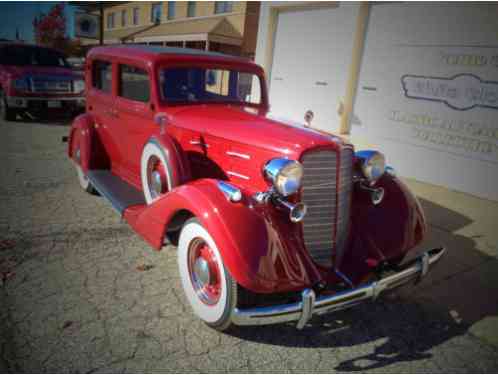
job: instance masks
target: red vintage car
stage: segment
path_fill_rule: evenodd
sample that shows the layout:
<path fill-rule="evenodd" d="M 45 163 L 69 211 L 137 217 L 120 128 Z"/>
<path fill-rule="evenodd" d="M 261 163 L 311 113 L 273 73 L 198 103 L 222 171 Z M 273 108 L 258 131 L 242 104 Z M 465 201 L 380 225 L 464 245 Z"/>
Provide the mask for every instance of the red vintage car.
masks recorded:
<path fill-rule="evenodd" d="M 170 243 L 177 245 L 179 270 L 186 296 L 196 314 L 210 326 L 222 330 L 232 325 L 252 325 L 294 321 L 301 329 L 313 315 L 347 308 L 362 301 L 374 299 L 382 292 L 422 278 L 444 253 L 444 247 L 415 253 L 426 232 L 426 224 L 420 204 L 391 168 L 385 167 L 384 156 L 378 151 L 354 151 L 353 146 L 339 137 L 305 127 L 288 124 L 271 118 L 263 68 L 245 59 L 197 50 L 140 46 L 92 48 L 86 62 L 87 112 L 74 120 L 68 140 L 68 155 L 75 165 L 82 188 L 91 193 L 96 191 L 110 202 L 122 218 L 156 250 Z"/>
<path fill-rule="evenodd" d="M 6 42 L 0 42 L 0 116 L 3 120 L 12 121 L 16 120 L 17 114 L 28 112 L 36 116 L 43 115 L 52 110 L 67 113 L 81 113 L 85 106 L 84 87 L 84 77 L 79 73 L 75 72 L 66 60 L 62 53 L 54 49 L 22 43 Z"/>

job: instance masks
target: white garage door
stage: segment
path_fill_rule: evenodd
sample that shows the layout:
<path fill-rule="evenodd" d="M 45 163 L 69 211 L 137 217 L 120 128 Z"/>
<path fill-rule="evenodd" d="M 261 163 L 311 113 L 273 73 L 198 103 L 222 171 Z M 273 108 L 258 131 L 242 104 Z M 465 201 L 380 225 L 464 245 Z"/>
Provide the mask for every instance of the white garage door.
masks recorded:
<path fill-rule="evenodd" d="M 351 57 L 356 16 L 358 11 L 358 6 L 349 4 L 334 8 L 286 12 L 280 12 L 278 19 L 272 69 L 270 80 L 270 96 L 271 110 L 275 115 L 289 118 L 295 121 L 303 122 L 304 113 L 308 110 L 312 110 L 315 115 L 312 125 L 328 131 L 336 131 L 339 125 L 338 106 L 346 90 L 349 64 Z"/>
<path fill-rule="evenodd" d="M 398 169 L 400 174 L 498 201 L 498 23 L 496 19 L 498 4 L 415 3 L 406 4 L 372 4 L 352 124 L 352 136 L 365 139 L 376 145 L 385 152 L 389 163 Z"/>

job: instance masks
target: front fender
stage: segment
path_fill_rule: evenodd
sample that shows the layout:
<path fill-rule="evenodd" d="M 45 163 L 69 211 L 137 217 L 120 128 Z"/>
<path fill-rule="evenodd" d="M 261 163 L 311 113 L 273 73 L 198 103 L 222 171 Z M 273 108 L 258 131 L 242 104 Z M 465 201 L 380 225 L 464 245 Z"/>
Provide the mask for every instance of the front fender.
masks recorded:
<path fill-rule="evenodd" d="M 162 246 L 168 224 L 174 215 L 181 210 L 189 210 L 208 231 L 215 241 L 223 258 L 226 267 L 238 283 L 249 290 L 260 293 L 268 293 L 280 291 L 299 290 L 304 287 L 313 285 L 320 277 L 317 271 L 310 264 L 307 258 L 298 251 L 289 251 L 281 237 L 293 237 L 292 233 L 283 232 L 277 223 L 272 223 L 272 213 L 264 214 L 252 206 L 249 200 L 235 203 L 229 201 L 217 186 L 217 180 L 204 179 L 194 181 L 176 188 L 149 206 L 133 207 L 125 211 L 124 217 L 136 231 L 158 250 Z"/>
<path fill-rule="evenodd" d="M 371 267 L 386 261 L 395 261 L 400 260 L 423 240 L 427 231 L 425 216 L 419 202 L 409 189 L 400 179 L 386 175 L 384 175 L 375 187 L 381 187 L 386 191 L 383 201 L 377 205 L 372 204 L 369 193 L 359 189 L 355 189 L 353 202 L 353 210 L 350 248 L 346 253 L 341 269 L 349 274 L 351 278 L 356 280 L 369 272 Z"/>

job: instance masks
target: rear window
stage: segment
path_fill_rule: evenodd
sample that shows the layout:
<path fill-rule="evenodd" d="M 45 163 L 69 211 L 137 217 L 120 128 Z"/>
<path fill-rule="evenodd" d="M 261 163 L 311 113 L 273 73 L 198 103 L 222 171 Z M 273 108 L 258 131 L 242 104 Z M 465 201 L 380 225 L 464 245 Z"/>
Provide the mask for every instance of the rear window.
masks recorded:
<path fill-rule="evenodd" d="M 3 46 L 0 52 L 0 64 L 18 66 L 37 66 L 70 67 L 63 54 L 55 50 L 31 46 L 10 45 L 6 46 Z"/>
<path fill-rule="evenodd" d="M 93 62 L 92 69 L 92 86 L 95 88 L 107 93 L 111 93 L 112 89 L 112 66 L 110 62 L 100 61 L 97 60 Z"/>
<path fill-rule="evenodd" d="M 141 102 L 148 102 L 150 98 L 150 82 L 148 74 L 145 70 L 135 67 L 127 65 L 120 65 L 119 74 L 119 96 L 128 99 Z"/>

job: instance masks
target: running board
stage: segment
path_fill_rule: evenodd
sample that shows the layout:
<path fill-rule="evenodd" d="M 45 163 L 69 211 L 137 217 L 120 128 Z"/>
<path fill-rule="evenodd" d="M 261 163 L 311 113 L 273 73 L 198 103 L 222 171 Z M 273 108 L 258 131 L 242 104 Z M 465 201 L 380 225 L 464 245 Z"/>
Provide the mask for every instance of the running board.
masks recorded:
<path fill-rule="evenodd" d="M 114 209 L 122 216 L 126 208 L 137 205 L 145 205 L 145 201 L 143 193 L 107 170 L 89 170 L 87 174 L 88 178 L 95 189 L 110 202 Z"/>

